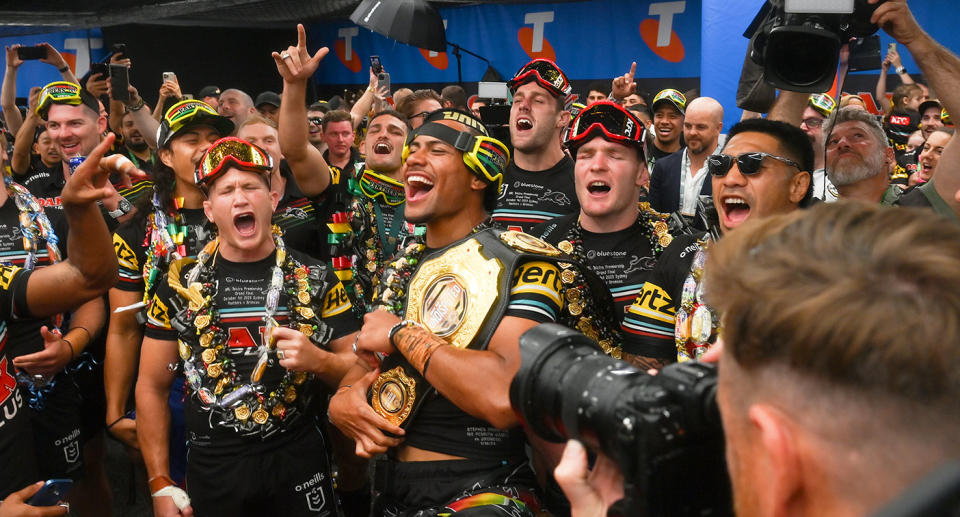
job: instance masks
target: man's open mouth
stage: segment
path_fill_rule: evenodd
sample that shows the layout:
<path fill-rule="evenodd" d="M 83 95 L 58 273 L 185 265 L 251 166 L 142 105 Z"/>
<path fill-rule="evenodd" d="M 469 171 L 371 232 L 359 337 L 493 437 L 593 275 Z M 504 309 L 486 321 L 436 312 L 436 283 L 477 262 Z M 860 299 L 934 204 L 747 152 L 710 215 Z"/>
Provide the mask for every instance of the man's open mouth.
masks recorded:
<path fill-rule="evenodd" d="M 406 181 L 406 202 L 416 201 L 426 196 L 433 189 L 434 185 L 433 181 L 423 175 L 417 174 L 412 174 L 407 176 Z"/>
<path fill-rule="evenodd" d="M 393 147 L 387 142 L 382 141 L 376 143 L 374 147 L 374 153 L 380 155 L 389 155 L 393 151 Z"/>
<path fill-rule="evenodd" d="M 608 184 L 602 181 L 597 180 L 592 182 L 588 185 L 587 189 L 590 194 L 605 194 L 610 192 L 611 188 Z"/>
<path fill-rule="evenodd" d="M 234 218 L 234 223 L 236 231 L 242 236 L 252 236 L 256 231 L 256 222 L 253 213 L 248 212 L 235 215 Z"/>
<path fill-rule="evenodd" d="M 519 117 L 516 122 L 516 129 L 522 131 L 530 130 L 533 129 L 533 124 L 532 120 L 526 117 Z"/>
<path fill-rule="evenodd" d="M 741 197 L 732 196 L 723 199 L 723 205 L 722 203 L 724 215 L 728 223 L 732 223 L 736 225 L 741 223 L 749 217 L 751 209 L 750 205 Z"/>

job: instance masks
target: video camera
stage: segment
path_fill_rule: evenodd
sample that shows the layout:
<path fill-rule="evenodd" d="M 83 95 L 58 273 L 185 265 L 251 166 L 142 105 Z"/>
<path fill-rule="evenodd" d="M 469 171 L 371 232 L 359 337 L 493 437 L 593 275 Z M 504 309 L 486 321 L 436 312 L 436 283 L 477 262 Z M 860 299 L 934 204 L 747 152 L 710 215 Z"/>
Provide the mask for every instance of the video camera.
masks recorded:
<path fill-rule="evenodd" d="M 562 442 L 570 438 L 578 439 L 592 450 L 601 452 L 616 462 L 624 477 L 624 499 L 611 510 L 613 515 L 646 516 L 733 516 L 731 493 L 724 457 L 724 439 L 716 398 L 716 366 L 692 361 L 668 366 L 654 376 L 602 354 L 597 345 L 583 335 L 559 324 L 541 324 L 524 333 L 519 340 L 522 364 L 510 387 L 510 397 L 513 408 L 537 435 L 549 441 Z"/>
<path fill-rule="evenodd" d="M 830 89 L 835 77 L 841 46 L 854 38 L 864 38 L 875 33 L 879 27 L 869 22 L 873 12 L 884 0 L 870 6 L 865 0 L 768 0 L 756 17 L 745 35 L 753 38 L 749 55 L 754 62 L 763 67 L 765 81 L 777 88 L 793 91 L 811 93 L 821 93 Z"/>

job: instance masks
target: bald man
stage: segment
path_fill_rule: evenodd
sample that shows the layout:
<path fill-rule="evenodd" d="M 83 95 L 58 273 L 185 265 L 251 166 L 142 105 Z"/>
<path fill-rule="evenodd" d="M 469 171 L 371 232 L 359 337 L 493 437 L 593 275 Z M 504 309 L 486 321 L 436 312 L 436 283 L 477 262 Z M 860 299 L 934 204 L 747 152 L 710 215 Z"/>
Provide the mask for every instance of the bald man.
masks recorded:
<path fill-rule="evenodd" d="M 711 195 L 711 182 L 707 181 L 706 158 L 717 152 L 721 144 L 721 135 L 724 113 L 723 108 L 717 100 L 709 97 L 698 97 L 687 105 L 683 127 L 683 133 L 686 147 L 675 153 L 657 161 L 651 175 L 649 200 L 653 209 L 663 213 L 670 213 L 678 211 L 687 216 L 693 216 L 696 211 L 698 195 Z"/>
<path fill-rule="evenodd" d="M 220 115 L 229 118 L 234 124 L 237 129 L 253 114 L 256 113 L 253 100 L 249 95 L 241 90 L 235 89 L 227 89 L 221 93 L 217 110 Z"/>

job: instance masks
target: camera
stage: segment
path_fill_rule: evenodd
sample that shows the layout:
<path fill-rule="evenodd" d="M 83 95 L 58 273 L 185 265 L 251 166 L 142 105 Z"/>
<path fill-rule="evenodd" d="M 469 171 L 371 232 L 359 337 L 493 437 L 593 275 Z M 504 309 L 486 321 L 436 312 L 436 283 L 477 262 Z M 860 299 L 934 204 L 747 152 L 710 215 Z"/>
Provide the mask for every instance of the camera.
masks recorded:
<path fill-rule="evenodd" d="M 750 56 L 752 60 L 763 67 L 765 80 L 774 87 L 794 91 L 810 93 L 821 93 L 830 89 L 834 80 L 841 46 L 854 38 L 865 38 L 875 33 L 878 28 L 869 21 L 874 11 L 884 0 L 870 6 L 866 0 L 768 0 L 748 30 L 748 36 L 753 36 Z"/>
<path fill-rule="evenodd" d="M 561 325 L 548 323 L 539 325 L 524 333 L 519 340 L 522 363 L 510 386 L 510 397 L 513 408 L 533 431 L 543 439 L 558 443 L 574 437 L 592 450 L 601 452 L 617 463 L 623 475 L 625 498 L 615 506 L 615 514 L 638 516 L 733 516 L 730 485 L 724 458 L 724 439 L 716 398 L 716 367 L 710 364 L 691 362 L 669 365 L 653 376 L 603 354 L 595 343 L 585 336 Z"/>

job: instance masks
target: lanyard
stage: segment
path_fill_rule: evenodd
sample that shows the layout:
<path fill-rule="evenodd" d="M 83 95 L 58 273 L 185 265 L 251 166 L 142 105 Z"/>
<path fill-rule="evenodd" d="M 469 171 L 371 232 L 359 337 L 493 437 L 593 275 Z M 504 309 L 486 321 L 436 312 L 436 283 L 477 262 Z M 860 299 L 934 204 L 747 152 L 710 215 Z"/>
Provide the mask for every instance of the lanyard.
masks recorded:
<path fill-rule="evenodd" d="M 398 236 L 404 220 L 404 204 L 399 205 L 395 211 L 392 222 L 389 234 L 385 233 L 385 227 L 383 215 L 379 200 L 374 199 L 372 202 L 376 215 L 377 229 L 381 244 L 383 246 L 382 255 L 385 260 L 393 255 L 397 248 L 398 244 Z"/>

